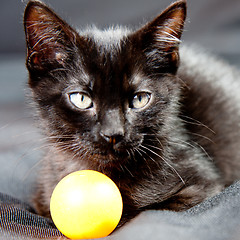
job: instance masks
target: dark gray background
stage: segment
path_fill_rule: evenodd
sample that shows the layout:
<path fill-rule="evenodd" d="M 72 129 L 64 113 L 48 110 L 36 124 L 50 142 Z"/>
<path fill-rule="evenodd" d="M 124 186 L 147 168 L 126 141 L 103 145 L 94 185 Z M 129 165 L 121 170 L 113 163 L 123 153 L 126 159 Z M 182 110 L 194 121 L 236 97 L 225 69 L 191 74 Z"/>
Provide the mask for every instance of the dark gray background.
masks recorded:
<path fill-rule="evenodd" d="M 183 39 L 189 41 L 198 43 L 220 54 L 229 59 L 236 58 L 239 62 L 240 47 L 239 49 L 240 31 L 240 0 L 188 0 L 188 19 Z M 95 24 L 101 28 L 116 24 L 120 24 L 134 26 L 138 26 L 142 23 L 158 15 L 163 9 L 169 5 L 172 1 L 168 0 L 124 0 L 122 1 L 112 0 L 46 0 L 46 2 L 55 9 L 58 13 L 75 27 L 80 27 L 82 28 L 88 24 Z M 0 41 L 0 54 L 16 53 L 23 54 L 25 45 L 22 24 L 22 17 L 26 1 L 14 0 L 1 0 L 0 19 L 1 38 Z"/>
<path fill-rule="evenodd" d="M 22 23 L 22 18 L 26 1 L 14 0 L 1 0 L 0 7 L 0 191 L 16 196 L 22 199 L 28 199 L 32 183 L 37 175 L 37 169 L 40 163 L 40 158 L 43 147 L 44 138 L 39 135 L 37 128 L 33 124 L 31 116 L 32 109 L 28 107 L 25 98 L 25 91 L 27 79 L 27 73 L 25 69 L 25 50 L 24 35 Z M 195 43 L 200 45 L 206 49 L 223 58 L 240 69 L 240 0 L 188 0 L 188 17 L 186 26 L 183 37 L 183 42 L 188 43 Z M 112 0 L 48 0 L 47 2 L 65 19 L 75 27 L 84 28 L 84 26 L 94 24 L 101 28 L 111 25 L 119 24 L 128 25 L 134 27 L 139 26 L 157 15 L 172 2 L 169 0 L 130 0 L 126 1 Z"/>

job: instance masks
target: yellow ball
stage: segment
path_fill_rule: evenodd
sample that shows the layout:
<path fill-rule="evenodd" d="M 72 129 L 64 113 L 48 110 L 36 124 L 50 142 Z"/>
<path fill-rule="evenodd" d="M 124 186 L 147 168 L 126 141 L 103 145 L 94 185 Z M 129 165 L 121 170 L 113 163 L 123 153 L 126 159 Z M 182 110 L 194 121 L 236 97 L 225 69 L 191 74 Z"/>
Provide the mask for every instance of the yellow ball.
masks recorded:
<path fill-rule="evenodd" d="M 83 170 L 81 171 L 73 172 L 62 179 L 53 191 L 50 203 L 50 210 L 53 221 L 58 229 L 66 236 L 72 239 L 84 239 L 105 237 L 111 233 L 115 229 L 121 218 L 123 206 L 121 194 L 114 182 L 108 177 L 102 173 L 91 170 Z"/>

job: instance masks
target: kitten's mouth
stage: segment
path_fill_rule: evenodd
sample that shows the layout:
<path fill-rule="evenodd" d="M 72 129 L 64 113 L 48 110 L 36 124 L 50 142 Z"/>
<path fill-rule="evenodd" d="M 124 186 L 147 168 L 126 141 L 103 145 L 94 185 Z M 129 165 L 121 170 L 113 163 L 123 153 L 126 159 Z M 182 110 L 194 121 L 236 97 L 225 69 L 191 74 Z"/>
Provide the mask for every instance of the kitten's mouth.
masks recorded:
<path fill-rule="evenodd" d="M 103 153 L 103 156 L 105 156 L 111 160 L 112 161 L 124 161 L 122 160 L 126 158 L 130 156 L 128 155 L 126 150 L 120 150 L 122 151 L 118 150 L 108 149 L 107 151 Z"/>
<path fill-rule="evenodd" d="M 110 148 L 110 147 L 108 148 L 100 149 L 96 152 L 93 154 L 94 160 L 100 163 L 101 164 L 114 164 L 114 165 L 118 164 L 122 164 L 126 161 L 130 159 L 131 156 L 130 155 L 126 149 L 118 149 Z"/>

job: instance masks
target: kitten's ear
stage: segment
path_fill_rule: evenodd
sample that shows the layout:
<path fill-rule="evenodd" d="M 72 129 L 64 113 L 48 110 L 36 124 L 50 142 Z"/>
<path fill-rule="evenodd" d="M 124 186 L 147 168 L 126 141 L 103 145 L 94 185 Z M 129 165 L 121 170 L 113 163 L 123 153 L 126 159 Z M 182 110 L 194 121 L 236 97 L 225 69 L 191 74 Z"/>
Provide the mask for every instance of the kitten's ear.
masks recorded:
<path fill-rule="evenodd" d="M 135 35 L 140 43 L 141 48 L 143 49 L 149 61 L 152 65 L 157 64 L 157 66 L 162 59 L 165 65 L 170 64 L 173 68 L 178 66 L 178 50 L 181 37 L 186 16 L 186 0 L 181 0 L 176 2 L 171 5 L 156 18 L 152 21 L 136 32 Z"/>
<path fill-rule="evenodd" d="M 76 40 L 76 32 L 66 23 L 61 19 L 51 10 L 44 4 L 39 1 L 30 1 L 26 7 L 24 17 L 24 23 L 27 45 L 27 64 L 28 68 L 35 70 L 46 70 L 50 66 L 54 64 L 63 65 L 68 56 L 66 55 L 73 47 Z"/>

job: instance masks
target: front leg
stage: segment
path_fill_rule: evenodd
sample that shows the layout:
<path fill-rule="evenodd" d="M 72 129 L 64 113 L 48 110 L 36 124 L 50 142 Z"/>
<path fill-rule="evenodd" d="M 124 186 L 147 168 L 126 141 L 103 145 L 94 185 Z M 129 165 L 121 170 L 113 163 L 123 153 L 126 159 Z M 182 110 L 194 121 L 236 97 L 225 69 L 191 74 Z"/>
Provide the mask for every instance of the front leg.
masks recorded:
<path fill-rule="evenodd" d="M 211 197 L 217 194 L 223 190 L 224 186 L 220 184 L 215 184 L 213 183 L 208 186 L 202 185 L 192 185 L 184 188 L 166 200 L 158 204 L 151 206 L 156 209 L 160 209 L 176 211 L 184 211 L 200 203 L 206 199 Z"/>
<path fill-rule="evenodd" d="M 160 181 L 161 177 L 157 174 L 153 177 L 149 178 L 141 179 L 141 181 L 137 181 L 127 189 L 121 189 L 126 207 L 125 209 L 127 217 L 127 212 L 138 213 L 146 209 L 157 209 L 177 211 L 183 211 L 188 209 L 200 203 L 206 199 L 215 195 L 222 191 L 224 189 L 224 185 L 221 180 L 218 174 L 213 174 L 213 171 L 210 172 L 196 171 L 193 169 L 187 168 L 187 174 L 182 172 L 181 175 L 186 177 L 181 179 L 176 175 L 169 175 L 169 178 L 165 178 L 164 181 Z"/>

